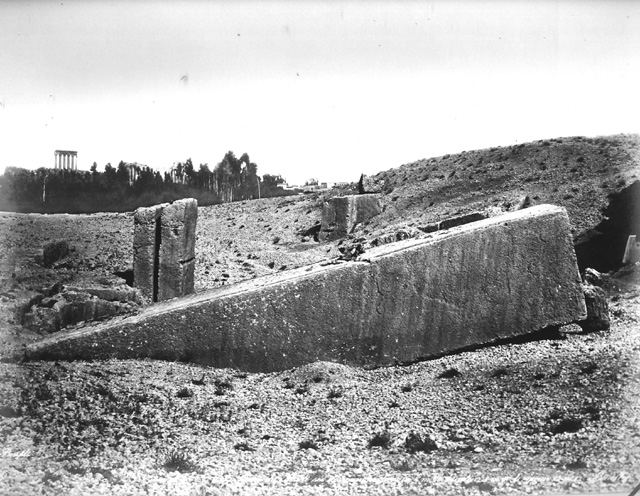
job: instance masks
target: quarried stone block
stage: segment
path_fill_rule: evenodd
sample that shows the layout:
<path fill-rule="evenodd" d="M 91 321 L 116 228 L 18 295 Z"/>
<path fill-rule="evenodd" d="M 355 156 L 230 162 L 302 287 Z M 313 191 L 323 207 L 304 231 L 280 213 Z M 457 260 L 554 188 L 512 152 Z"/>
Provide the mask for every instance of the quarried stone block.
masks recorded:
<path fill-rule="evenodd" d="M 194 292 L 195 246 L 195 238 L 197 218 L 197 199 L 182 199 L 174 202 L 164 208 L 161 217 L 161 240 L 159 251 L 158 301 L 164 300 L 186 295 Z"/>
<path fill-rule="evenodd" d="M 169 203 L 165 203 L 149 207 L 142 207 L 137 209 L 134 214 L 134 239 L 133 254 L 134 286 L 139 289 L 146 302 L 153 302 L 157 291 L 158 252 L 157 247 L 160 243 L 160 233 L 159 229 L 161 212 Z"/>
<path fill-rule="evenodd" d="M 319 241 L 328 241 L 338 239 L 352 233 L 357 225 L 364 222 L 381 213 L 380 196 L 375 194 L 364 194 L 362 195 L 352 195 L 332 198 L 323 205 L 321 228 L 319 235 Z"/>

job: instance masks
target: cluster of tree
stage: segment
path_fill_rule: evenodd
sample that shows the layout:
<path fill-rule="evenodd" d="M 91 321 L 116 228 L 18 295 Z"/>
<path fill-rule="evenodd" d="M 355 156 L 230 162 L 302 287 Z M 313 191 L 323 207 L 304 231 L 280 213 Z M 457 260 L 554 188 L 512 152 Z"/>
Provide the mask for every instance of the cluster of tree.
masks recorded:
<path fill-rule="evenodd" d="M 230 150 L 212 171 L 207 164 L 201 164 L 197 170 L 190 159 L 179 163 L 169 172 L 162 174 L 148 167 L 120 162 L 117 168 L 107 163 L 103 172 L 99 172 L 95 161 L 89 172 L 43 168 L 32 170 L 8 167 L 0 178 L 0 210 L 24 212 L 53 213 L 57 212 L 82 213 L 113 211 L 132 211 L 139 207 L 173 201 L 180 198 L 191 197 L 198 199 L 199 205 L 209 205 L 224 202 L 292 194 L 282 188 L 286 181 L 280 176 L 266 174 L 261 177 L 257 175 L 257 165 L 249 160 L 249 156 L 245 153 L 238 159 Z"/>

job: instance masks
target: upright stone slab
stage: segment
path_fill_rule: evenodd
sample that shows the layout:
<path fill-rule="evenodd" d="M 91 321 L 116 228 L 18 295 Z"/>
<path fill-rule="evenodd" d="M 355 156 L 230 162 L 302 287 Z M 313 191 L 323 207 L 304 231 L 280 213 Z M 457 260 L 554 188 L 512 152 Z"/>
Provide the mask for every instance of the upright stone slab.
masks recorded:
<path fill-rule="evenodd" d="M 566 210 L 546 204 L 438 232 L 424 238 L 401 241 L 370 250 L 361 261 L 309 266 L 153 305 L 136 316 L 88 328 L 61 333 L 26 347 L 25 359 L 80 359 L 148 357 L 171 360 L 186 360 L 218 367 L 232 367 L 252 371 L 282 370 L 319 360 L 356 364 L 382 365 L 413 360 L 527 334 L 548 326 L 583 320 L 587 314 Z"/>
<path fill-rule="evenodd" d="M 352 195 L 341 197 L 335 197 L 324 203 L 323 207 L 321 227 L 319 235 L 319 241 L 328 241 L 338 239 L 345 236 L 353 231 L 358 223 L 362 223 L 377 215 L 381 212 L 380 200 L 380 196 L 375 194 L 365 194 L 361 195 Z"/>
<path fill-rule="evenodd" d="M 624 265 L 628 264 L 632 264 L 640 261 L 640 243 L 638 243 L 636 239 L 636 235 L 630 235 L 627 241 L 627 243 L 623 257 L 622 264 Z"/>
<path fill-rule="evenodd" d="M 195 243 L 195 238 L 197 218 L 197 199 L 182 199 L 164 207 L 160 218 L 161 240 L 159 248 L 158 300 L 160 301 L 190 294 L 194 292 Z"/>
<path fill-rule="evenodd" d="M 157 281 L 158 259 L 157 247 L 160 242 L 159 221 L 163 208 L 170 204 L 167 203 L 158 205 L 138 208 L 134 214 L 134 245 L 133 254 L 134 286 L 140 290 L 145 302 L 149 303 L 155 301 L 153 296 L 157 295 Z"/>

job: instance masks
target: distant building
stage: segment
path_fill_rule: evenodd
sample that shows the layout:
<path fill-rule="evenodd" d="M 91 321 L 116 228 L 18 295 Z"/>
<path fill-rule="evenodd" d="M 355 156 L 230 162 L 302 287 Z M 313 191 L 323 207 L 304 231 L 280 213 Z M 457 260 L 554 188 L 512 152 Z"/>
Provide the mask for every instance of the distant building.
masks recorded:
<path fill-rule="evenodd" d="M 73 170 L 77 170 L 77 151 L 59 150 L 54 150 L 54 169 Z"/>

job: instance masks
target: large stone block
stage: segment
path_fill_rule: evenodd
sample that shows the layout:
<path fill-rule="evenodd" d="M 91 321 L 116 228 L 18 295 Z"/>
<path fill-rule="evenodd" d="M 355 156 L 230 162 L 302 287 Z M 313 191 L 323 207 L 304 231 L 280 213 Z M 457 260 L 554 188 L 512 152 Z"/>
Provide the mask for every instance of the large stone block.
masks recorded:
<path fill-rule="evenodd" d="M 169 299 L 189 294 L 194 292 L 195 246 L 195 238 L 197 218 L 197 199 L 181 199 L 164 208 L 161 217 L 161 242 L 159 248 L 158 301 Z"/>
<path fill-rule="evenodd" d="M 53 336 L 26 348 L 26 359 L 77 359 L 149 357 L 172 360 L 182 359 L 219 367 L 232 367 L 252 371 L 281 370 L 319 360 L 358 364 L 382 365 L 410 361 L 534 332 L 542 328 L 582 320 L 587 314 L 566 210 L 552 206 L 538 206 L 438 232 L 425 238 L 405 240 L 370 250 L 363 261 L 318 264 L 154 305 L 135 317 Z"/>
<path fill-rule="evenodd" d="M 137 209 L 134 216 L 134 284 L 141 292 L 146 302 L 155 302 L 186 295 L 194 292 L 195 246 L 195 238 L 197 219 L 197 199 L 182 199 L 169 204 L 168 203 Z"/>
<path fill-rule="evenodd" d="M 167 203 L 148 207 L 142 207 L 137 209 L 134 214 L 134 239 L 133 254 L 134 286 L 139 289 L 146 302 L 153 302 L 157 291 L 157 282 L 158 256 L 157 247 L 160 243 L 159 230 L 160 217 L 164 208 L 170 204 Z"/>
<path fill-rule="evenodd" d="M 381 212 L 380 196 L 373 194 L 365 194 L 361 195 L 352 195 L 332 198 L 323 205 L 321 228 L 319 235 L 319 241 L 328 241 L 341 238 L 353 232 L 357 224 L 362 223 L 377 215 Z"/>

